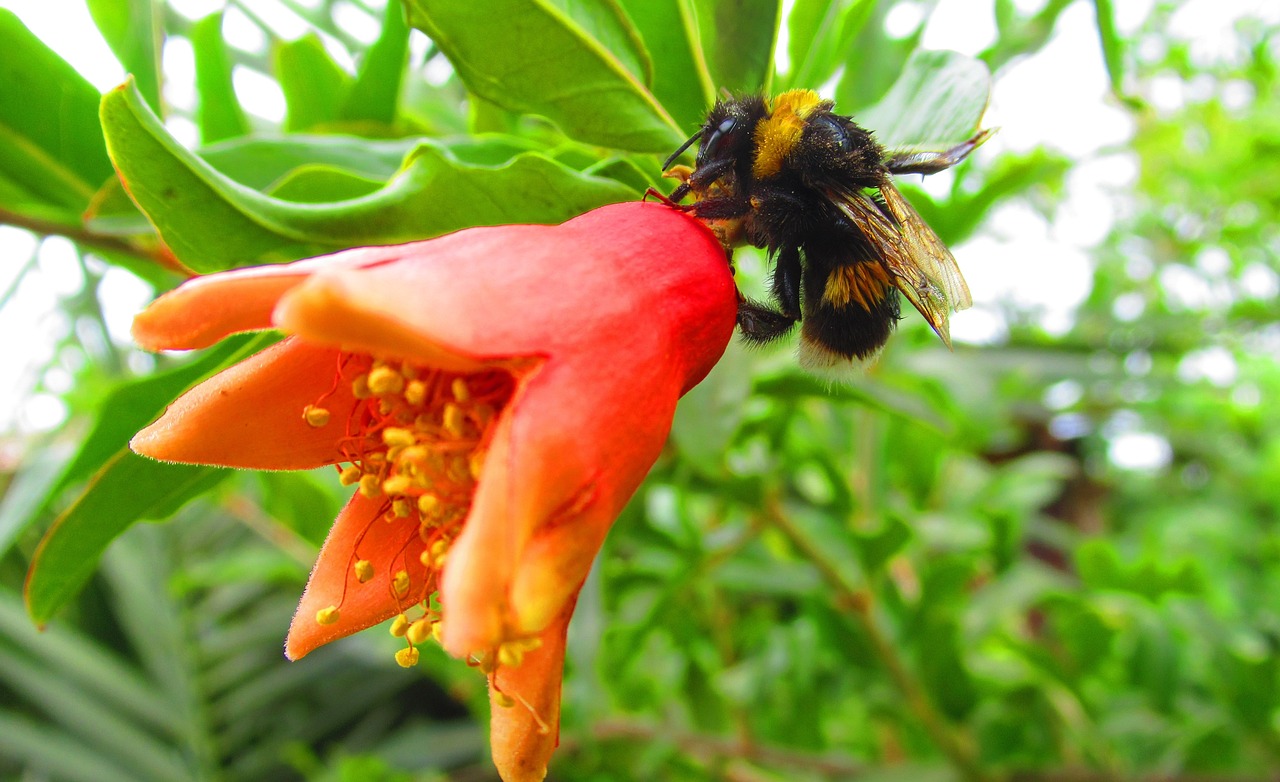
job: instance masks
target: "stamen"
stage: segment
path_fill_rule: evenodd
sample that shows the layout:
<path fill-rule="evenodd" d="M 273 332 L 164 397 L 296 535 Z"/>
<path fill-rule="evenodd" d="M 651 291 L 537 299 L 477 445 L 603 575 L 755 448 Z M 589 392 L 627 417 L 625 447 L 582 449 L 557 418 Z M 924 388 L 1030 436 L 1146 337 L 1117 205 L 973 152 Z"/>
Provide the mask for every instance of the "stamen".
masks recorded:
<path fill-rule="evenodd" d="M 313 405 L 308 405 L 304 407 L 303 416 L 307 424 L 315 428 L 321 428 L 328 424 L 330 417 L 330 411 L 324 408 Z"/>
<path fill-rule="evenodd" d="M 416 645 L 424 642 L 432 633 L 432 627 L 433 623 L 426 619 L 420 619 L 410 625 L 407 631 L 406 636 L 411 643 Z"/>
<path fill-rule="evenodd" d="M 393 577 L 392 586 L 397 598 L 402 598 L 407 594 L 410 587 L 410 578 L 406 570 L 398 570 Z"/>
<path fill-rule="evenodd" d="M 417 646 L 430 638 L 441 638 L 440 611 L 429 607 L 451 544 L 460 533 L 483 470 L 491 426 L 514 392 L 513 376 L 501 369 L 462 374 L 359 354 L 341 354 L 332 390 L 302 410 L 308 425 L 323 426 L 342 413 L 331 409 L 334 403 L 321 404 L 346 383 L 356 400 L 347 412 L 344 433 L 337 443 L 340 484 L 356 486 L 361 495 L 377 502 L 366 526 L 354 542 L 349 567 L 354 577 L 345 580 L 337 604 L 317 613 L 317 622 L 335 622 L 348 588 L 378 581 L 399 612 L 409 607 L 407 600 L 420 601 L 426 612 L 412 622 L 401 612 L 389 628 L 393 636 L 408 638 L 408 647 L 397 652 L 397 662 L 408 667 L 418 662 Z M 476 665 L 489 672 L 501 665 L 518 666 L 531 645 L 513 640 L 476 657 Z M 359 555 L 367 534 L 379 535 L 378 551 L 386 551 L 386 536 L 403 536 L 398 552 L 365 559 Z M 409 563 L 424 568 L 410 576 Z"/>
<path fill-rule="evenodd" d="M 470 392 L 465 379 L 461 377 L 453 379 L 451 386 L 451 390 L 455 400 L 460 403 L 467 403 L 470 399 Z"/>
<path fill-rule="evenodd" d="M 321 625 L 330 625 L 338 621 L 339 617 L 339 608 L 331 605 L 316 612 L 316 622 Z"/>
<path fill-rule="evenodd" d="M 418 650 L 411 646 L 406 648 L 398 650 L 395 654 L 396 661 L 401 667 L 408 668 L 414 667 L 418 663 L 420 655 Z"/>
<path fill-rule="evenodd" d="M 374 395 L 383 396 L 398 394 L 403 390 L 405 381 L 403 375 L 399 372 L 386 365 L 379 365 L 372 369 L 368 376 L 368 388 Z"/>
<path fill-rule="evenodd" d="M 410 623 L 405 614 L 400 613 L 393 621 L 389 629 L 390 634 L 395 637 L 404 637 L 410 627 Z"/>

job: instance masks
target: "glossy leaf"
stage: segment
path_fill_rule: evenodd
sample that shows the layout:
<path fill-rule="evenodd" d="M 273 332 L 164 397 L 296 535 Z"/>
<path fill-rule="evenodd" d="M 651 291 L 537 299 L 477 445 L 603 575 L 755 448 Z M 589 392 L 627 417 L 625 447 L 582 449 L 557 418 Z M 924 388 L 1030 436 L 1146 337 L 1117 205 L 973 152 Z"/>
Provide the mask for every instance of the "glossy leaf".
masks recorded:
<path fill-rule="evenodd" d="M 717 90 L 727 90 L 732 93 L 770 92 L 773 69 L 773 54 L 781 18 L 781 4 L 776 0 L 692 0 L 712 81 Z"/>
<path fill-rule="evenodd" d="M 366 52 L 354 82 L 346 93 L 339 111 L 340 119 L 352 121 L 371 121 L 390 125 L 395 121 L 403 75 L 408 57 L 409 29 L 405 22 L 403 8 L 399 2 L 387 2 L 380 35 Z"/>
<path fill-rule="evenodd" d="M 104 467 L 77 502 L 55 521 L 35 553 L 24 590 L 28 611 L 36 622 L 46 622 L 81 589 L 96 569 L 100 557 L 112 540 L 138 521 L 165 518 L 190 499 L 208 490 L 232 473 L 228 469 L 200 466 L 168 464 L 152 461 L 124 449 Z"/>
<path fill-rule="evenodd" d="M 672 116 L 680 127 L 691 134 L 705 119 L 706 114 L 716 98 L 716 90 L 711 78 L 693 10 L 688 0 L 622 0 L 627 13 L 642 37 L 653 66 L 652 92 Z"/>
<path fill-rule="evenodd" d="M 982 62 L 954 52 L 917 50 L 908 60 L 901 74 L 882 100 L 857 114 L 858 121 L 876 132 L 877 140 L 888 149 L 943 150 L 971 138 L 979 127 L 987 106 L 991 85 L 990 73 Z"/>
<path fill-rule="evenodd" d="M 321 204 L 302 204 L 276 199 L 236 183 L 178 144 L 142 103 L 133 87 L 126 85 L 104 96 L 102 112 L 109 147 L 131 194 L 178 258 L 196 271 L 207 272 L 245 264 L 290 260 L 330 249 L 360 245 L 398 243 L 437 235 L 470 226 L 519 222 L 556 223 L 600 205 L 635 197 L 631 189 L 610 180 L 584 175 L 533 153 L 523 154 L 498 167 L 470 166 L 452 159 L 445 150 L 423 141 L 405 159 L 401 172 L 376 192 L 364 197 Z"/>
<path fill-rule="evenodd" d="M 785 84 L 789 88 L 815 88 L 823 84 L 834 75 L 841 62 L 845 52 L 862 30 L 875 7 L 873 0 L 859 0 L 849 3 L 838 0 L 797 0 L 788 18 L 789 34 L 788 52 L 790 67 Z"/>
<path fill-rule="evenodd" d="M 133 76 L 141 93 L 153 110 L 160 111 L 160 55 L 162 47 L 162 19 L 156 15 L 157 5 L 153 0 L 87 0 L 87 5 L 96 25 L 125 70 Z"/>
<path fill-rule="evenodd" d="M 12 12 L 0 8 L 0 83 L 10 87 L 0 90 L 0 176 L 11 185 L 0 188 L 0 207 L 20 212 L 28 212 L 73 225 L 95 191 L 112 173 L 97 121 L 98 94 L 90 84 L 30 32 Z"/>
<path fill-rule="evenodd" d="M 407 0 L 410 23 L 430 36 L 450 60 L 470 91 L 510 111 L 546 116 L 570 137 L 587 143 L 633 151 L 656 152 L 672 149 L 684 139 L 676 123 L 620 57 L 607 49 L 582 26 L 549 0 L 500 0 L 479 5 L 468 0 Z"/>
<path fill-rule="evenodd" d="M 236 96 L 232 81 L 232 69 L 222 32 L 223 14 L 216 12 L 192 24 L 189 36 L 194 51 L 197 89 L 197 118 L 202 142 L 207 144 L 248 134 L 250 130 L 249 122 Z"/>
<path fill-rule="evenodd" d="M 353 80 L 330 56 L 317 36 L 310 33 L 297 40 L 275 44 L 271 50 L 272 67 L 286 100 L 285 130 L 295 132 L 313 129 L 336 121 Z"/>

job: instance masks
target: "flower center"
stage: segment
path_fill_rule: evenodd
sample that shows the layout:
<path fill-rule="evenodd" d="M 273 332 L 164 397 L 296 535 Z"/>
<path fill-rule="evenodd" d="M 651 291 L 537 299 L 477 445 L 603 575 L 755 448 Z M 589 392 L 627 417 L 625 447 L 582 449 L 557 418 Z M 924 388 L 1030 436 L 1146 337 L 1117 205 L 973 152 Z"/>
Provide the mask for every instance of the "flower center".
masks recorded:
<path fill-rule="evenodd" d="M 388 597 L 401 611 L 391 628 L 392 635 L 406 639 L 407 646 L 396 654 L 397 662 L 408 668 L 418 661 L 417 645 L 439 633 L 440 610 L 431 603 L 451 543 L 456 539 L 468 514 L 483 465 L 491 426 L 512 395 L 515 384 L 510 372 L 496 369 L 460 374 L 406 362 L 385 361 L 363 354 L 341 354 L 333 391 L 347 384 L 355 398 L 339 446 L 340 482 L 355 486 L 364 497 L 379 502 L 379 510 L 356 540 L 342 597 L 351 589 L 360 589 L 373 582 L 386 585 Z M 303 410 L 303 418 L 314 427 L 330 426 L 331 415 L 322 398 Z M 322 625 L 337 622 L 342 601 L 318 612 L 315 620 Z M 502 658 L 506 643 L 491 656 Z M 370 559 L 362 556 L 362 546 L 368 550 Z M 377 538 L 377 546 L 366 543 Z"/>

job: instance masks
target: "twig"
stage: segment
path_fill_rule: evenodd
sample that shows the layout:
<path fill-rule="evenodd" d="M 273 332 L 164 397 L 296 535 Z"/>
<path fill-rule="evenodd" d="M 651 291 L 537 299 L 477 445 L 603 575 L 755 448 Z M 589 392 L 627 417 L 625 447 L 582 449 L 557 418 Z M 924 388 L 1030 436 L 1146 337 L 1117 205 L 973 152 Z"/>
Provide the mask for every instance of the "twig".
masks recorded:
<path fill-rule="evenodd" d="M 874 611 L 874 599 L 870 590 L 850 582 L 839 567 L 824 550 L 793 523 L 776 501 L 768 503 L 768 520 L 817 568 L 824 579 L 836 592 L 838 605 L 847 608 L 868 638 L 876 656 L 906 700 L 909 707 L 937 746 L 968 782 L 986 782 L 987 776 L 979 765 L 973 743 L 956 731 L 936 708 L 921 683 L 904 664 L 888 635 L 877 620 Z"/>
<path fill-rule="evenodd" d="M 84 246 L 102 251 L 119 253 L 155 263 L 162 267 L 186 276 L 191 276 L 191 271 L 186 269 L 162 249 L 149 249 L 113 236 L 98 234 L 80 227 L 37 218 L 0 208 L 0 224 L 6 224 L 25 229 L 37 234 L 62 236 Z"/>

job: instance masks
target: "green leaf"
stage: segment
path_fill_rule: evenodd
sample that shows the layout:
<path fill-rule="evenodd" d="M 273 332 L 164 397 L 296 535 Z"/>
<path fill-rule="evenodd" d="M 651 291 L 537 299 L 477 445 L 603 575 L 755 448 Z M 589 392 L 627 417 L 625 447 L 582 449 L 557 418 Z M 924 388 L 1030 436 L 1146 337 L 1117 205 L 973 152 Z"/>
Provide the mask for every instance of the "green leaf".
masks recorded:
<path fill-rule="evenodd" d="M 627 13 L 638 29 L 653 64 L 652 91 L 680 127 L 691 133 L 702 124 L 717 94 L 709 72 L 693 12 L 687 0 L 621 0 Z"/>
<path fill-rule="evenodd" d="M 123 450 L 103 468 L 76 503 L 62 514 L 46 534 L 34 556 L 25 586 L 25 597 L 29 613 L 36 622 L 46 622 L 82 588 L 94 571 L 103 552 L 116 537 L 138 521 L 161 519 L 174 512 L 191 498 L 206 491 L 231 474 L 231 470 L 200 465 L 182 465 L 157 462 Z"/>
<path fill-rule="evenodd" d="M 781 4 L 776 0 L 692 0 L 696 14 L 702 42 L 714 86 L 734 93 L 770 91 L 773 71 L 773 54 L 781 18 Z"/>
<path fill-rule="evenodd" d="M 153 110 L 160 111 L 160 58 L 163 36 L 161 20 L 155 13 L 156 7 L 154 0 L 87 0 L 89 11 L 100 32 L 126 71 L 136 80 L 139 90 Z"/>
<path fill-rule="evenodd" d="M 841 63 L 841 57 L 851 43 L 861 32 L 875 7 L 873 0 L 855 0 L 851 3 L 834 0 L 798 0 L 788 18 L 789 35 L 788 52 L 791 67 L 786 82 L 787 88 L 816 88 L 829 80 Z"/>
<path fill-rule="evenodd" d="M 78 223 L 79 216 L 98 187 L 113 174 L 97 122 L 98 92 L 71 67 L 30 32 L 12 12 L 0 8 L 0 83 L 10 87 L 0 90 L 0 177 L 10 185 L 0 187 L 0 207 L 70 224 Z"/>
<path fill-rule="evenodd" d="M 295 41 L 278 43 L 272 49 L 272 69 L 285 96 L 286 105 L 285 132 L 294 132 L 313 129 L 336 121 L 353 82 L 352 77 L 331 59 L 317 35 L 311 33 Z"/>
<path fill-rule="evenodd" d="M 547 0 L 548 5 L 553 6 L 579 26 L 593 39 L 618 60 L 642 85 L 651 86 L 653 79 L 653 63 L 639 32 L 619 0 Z"/>
<path fill-rule="evenodd" d="M 441 146 L 423 140 L 406 156 L 400 173 L 376 192 L 360 198 L 307 205 L 273 198 L 231 180 L 176 142 L 145 106 L 133 87 L 126 85 L 103 97 L 102 114 L 110 151 L 131 194 L 177 257 L 195 271 L 210 272 L 252 263 L 287 261 L 333 249 L 362 245 L 402 243 L 472 226 L 511 223 L 557 223 L 603 204 L 635 198 L 636 192 L 617 182 L 583 174 L 534 153 L 519 154 L 502 166 L 473 166 L 457 161 Z"/>
<path fill-rule="evenodd" d="M 861 110 L 881 99 L 895 80 L 899 79 L 911 54 L 918 48 L 927 20 L 939 0 L 923 0 L 914 4 L 922 13 L 922 23 L 912 33 L 901 39 L 890 39 L 885 32 L 886 18 L 894 6 L 888 3 L 876 3 L 868 19 L 864 21 L 858 33 L 844 47 L 843 74 L 836 88 L 835 97 L 837 104 L 843 112 L 860 114 Z"/>
<path fill-rule="evenodd" d="M 196 22 L 190 28 L 189 37 L 194 50 L 197 93 L 196 115 L 203 143 L 207 144 L 229 138 L 247 135 L 251 128 L 235 94 L 232 79 L 232 68 L 222 33 L 223 13 L 214 13 Z"/>
<path fill-rule="evenodd" d="M 299 167 L 322 165 L 338 169 L 369 179 L 386 181 L 398 172 L 404 159 L 417 145 L 417 140 L 373 140 L 354 136 L 290 134 L 282 137 L 253 136 L 231 140 L 199 149 L 199 156 L 228 178 L 255 190 L 266 191 Z M 499 162 L 509 159 L 516 152 L 512 151 L 501 155 Z"/>
<path fill-rule="evenodd" d="M 381 122 L 386 125 L 392 125 L 396 118 L 399 95 L 408 58 L 409 27 L 405 23 L 403 6 L 399 2 L 387 1 L 380 37 L 366 51 L 354 83 L 347 93 L 339 111 L 339 117 L 344 120 Z"/>
<path fill-rule="evenodd" d="M 482 4 L 466 0 L 406 0 L 411 24 L 426 33 L 446 55 L 469 91 L 508 110 L 545 116 L 560 127 L 568 136 L 586 143 L 641 152 L 671 151 L 684 139 L 676 123 L 625 63 L 567 14 L 547 0 L 496 0 Z"/>
<path fill-rule="evenodd" d="M 991 77 L 985 65 L 980 61 L 954 52 L 917 50 L 908 60 L 900 76 L 881 101 L 859 113 L 858 122 L 875 131 L 878 141 L 890 150 L 912 149 L 941 151 L 971 138 L 979 126 L 986 109 L 991 87 Z"/>

